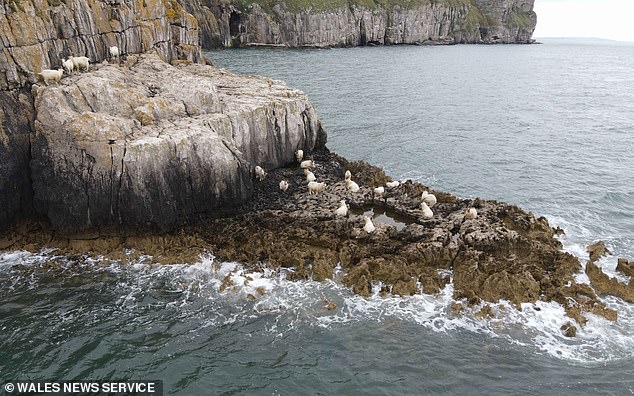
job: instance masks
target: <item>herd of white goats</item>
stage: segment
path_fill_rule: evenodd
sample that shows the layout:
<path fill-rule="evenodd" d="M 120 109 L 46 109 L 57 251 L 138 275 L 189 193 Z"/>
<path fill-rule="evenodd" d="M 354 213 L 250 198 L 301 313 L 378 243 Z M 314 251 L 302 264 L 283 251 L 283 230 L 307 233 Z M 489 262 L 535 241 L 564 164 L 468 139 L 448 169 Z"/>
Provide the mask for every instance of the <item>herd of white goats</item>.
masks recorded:
<path fill-rule="evenodd" d="M 303 160 L 303 150 L 297 150 L 295 154 L 296 158 L 304 172 L 306 179 L 309 195 L 322 193 L 326 188 L 326 182 L 317 182 L 316 177 L 312 171 L 315 166 L 315 160 Z M 424 191 L 421 196 L 421 203 L 420 205 L 423 219 L 432 219 L 434 215 L 431 209 L 437 202 L 437 198 L 434 195 Z M 385 187 L 381 186 L 374 188 L 374 197 L 378 198 L 382 197 L 385 192 L 385 188 L 391 189 L 395 189 L 399 187 L 400 181 L 393 181 L 387 182 Z M 357 193 L 360 189 L 359 185 L 353 181 L 351 172 L 347 170 L 344 177 L 347 190 L 353 193 Z M 340 205 L 333 213 L 339 217 L 347 217 L 349 208 L 345 200 L 341 200 Z M 369 216 L 364 216 L 365 223 L 364 230 L 368 233 L 372 233 L 376 229 Z M 470 208 L 465 211 L 464 220 L 472 220 L 478 217 L 476 208 Z M 266 177 L 267 173 L 262 167 L 256 165 L 255 170 L 256 177 L 259 181 L 263 181 Z M 287 180 L 282 180 L 279 184 L 280 191 L 287 191 L 289 184 Z"/>
<path fill-rule="evenodd" d="M 39 74 L 46 85 L 51 81 L 59 82 L 65 70 L 69 75 L 75 70 L 80 71 L 89 69 L 90 59 L 84 56 L 79 57 L 69 56 L 67 60 L 62 60 L 62 67 L 56 70 L 50 69 L 44 69 Z M 119 59 L 120 52 L 117 46 L 109 47 L 110 59 Z"/>
<path fill-rule="evenodd" d="M 84 56 L 80 57 L 71 56 L 67 59 L 62 61 L 62 67 L 57 70 L 45 69 L 39 74 L 46 85 L 51 81 L 59 82 L 61 80 L 64 70 L 70 75 L 74 70 L 80 71 L 89 69 L 90 59 Z M 303 160 L 303 150 L 297 150 L 295 154 L 296 158 L 304 172 L 306 179 L 309 194 L 317 194 L 325 191 L 326 186 L 326 182 L 317 182 L 316 177 L 312 171 L 315 166 L 314 160 Z M 424 191 L 421 197 L 421 205 L 422 215 L 424 219 L 432 219 L 434 215 L 431 207 L 437 203 L 437 199 L 434 195 Z M 353 193 L 357 193 L 360 189 L 359 185 L 352 180 L 351 172 L 349 170 L 345 172 L 345 178 L 346 188 Z M 335 216 L 347 217 L 349 207 L 344 200 L 340 200 L 341 206 L 335 210 Z M 365 222 L 364 229 L 367 233 L 371 233 L 376 229 L 370 217 L 364 216 Z M 255 173 L 258 180 L 263 181 L 266 176 L 265 170 L 259 166 L 255 166 Z M 470 208 L 465 212 L 464 219 L 474 219 L 478 216 L 475 208 Z M 118 47 L 114 46 L 109 48 L 110 58 L 118 60 L 120 53 Z M 385 191 L 385 187 L 381 186 L 373 189 L 375 197 L 381 197 Z M 388 189 L 395 189 L 401 184 L 397 181 L 385 183 Z M 287 190 L 289 186 L 288 181 L 282 180 L 279 184 L 279 188 L 283 191 Z"/>

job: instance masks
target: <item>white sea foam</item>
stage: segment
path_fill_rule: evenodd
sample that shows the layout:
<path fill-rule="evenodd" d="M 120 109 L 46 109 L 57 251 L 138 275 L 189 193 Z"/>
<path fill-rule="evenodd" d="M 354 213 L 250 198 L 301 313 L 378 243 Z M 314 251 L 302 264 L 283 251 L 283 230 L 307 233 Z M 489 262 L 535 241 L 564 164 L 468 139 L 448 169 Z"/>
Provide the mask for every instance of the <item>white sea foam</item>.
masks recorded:
<path fill-rule="evenodd" d="M 164 265 L 104 263 L 97 260 L 86 260 L 84 265 L 73 270 L 111 273 L 117 279 L 116 286 L 119 297 L 115 304 L 117 310 L 129 311 L 131 320 L 150 327 L 138 313 L 146 309 L 170 309 L 170 315 L 177 315 L 183 319 L 194 317 L 201 320 L 199 329 L 227 325 L 265 316 L 269 319 L 266 331 L 281 337 L 287 332 L 306 326 L 315 326 L 333 330 L 338 326 L 366 321 L 379 322 L 395 319 L 415 324 L 436 332 L 468 331 L 499 339 L 563 359 L 581 361 L 606 361 L 626 357 L 634 347 L 634 306 L 612 297 L 604 299 L 607 305 L 619 311 L 618 322 L 610 322 L 600 317 L 588 314 L 588 323 L 583 327 L 577 326 L 577 336 L 569 339 L 562 334 L 561 326 L 569 321 L 562 306 L 553 302 L 538 302 L 534 304 L 523 304 L 521 312 L 506 302 L 490 305 L 496 317 L 489 319 L 478 319 L 475 314 L 484 306 L 466 307 L 459 314 L 453 311 L 453 284 L 449 283 L 438 295 L 418 295 L 406 297 L 374 295 L 364 298 L 354 294 L 339 281 L 344 272 L 337 266 L 334 279 L 322 282 L 310 281 L 290 281 L 286 279 L 288 272 L 268 269 L 253 271 L 236 262 L 218 262 L 210 255 L 191 265 Z M 46 261 L 46 257 L 20 252 L 3 255 L 5 266 Z M 380 290 L 378 283 L 372 290 Z"/>

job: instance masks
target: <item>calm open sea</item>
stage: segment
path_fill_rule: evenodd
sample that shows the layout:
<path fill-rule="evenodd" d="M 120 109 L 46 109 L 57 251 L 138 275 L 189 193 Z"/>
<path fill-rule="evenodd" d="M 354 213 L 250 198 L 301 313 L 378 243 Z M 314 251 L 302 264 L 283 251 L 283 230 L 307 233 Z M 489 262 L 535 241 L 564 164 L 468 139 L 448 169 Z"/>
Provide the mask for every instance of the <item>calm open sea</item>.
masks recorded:
<path fill-rule="evenodd" d="M 566 321 L 562 308 L 555 304 L 526 305 L 521 313 L 501 302 L 496 320 L 480 321 L 469 312 L 458 316 L 451 313 L 451 285 L 439 295 L 404 298 L 358 298 L 338 282 L 289 282 L 279 273 L 254 274 L 255 281 L 236 291 L 218 291 L 225 274 L 234 269 L 237 285 L 247 276 L 238 263 L 221 263 L 208 256 L 195 263 L 171 266 L 152 266 L 142 263 L 106 264 L 94 259 L 79 263 L 72 258 L 7 251 L 0 256 L 0 379 L 163 379 L 168 394 L 324 394 L 524 394 L 529 395 L 634 394 L 634 306 L 612 297 L 605 300 L 621 315 L 615 324 L 593 316 L 572 340 L 563 336 L 558 328 Z M 613 273 L 617 257 L 634 258 L 634 45 L 548 40 L 543 45 L 515 46 L 382 47 L 320 50 L 226 50 L 207 54 L 217 65 L 239 73 L 266 75 L 303 90 L 313 101 L 329 135 L 329 148 L 351 159 L 363 159 L 384 167 L 395 179 L 412 179 L 463 197 L 483 197 L 513 202 L 565 229 L 564 248 L 582 257 L 584 245 L 603 239 L 614 254 L 600 261 L 606 272 Z M 246 299 L 250 287 L 264 286 L 268 293 L 256 302 Z M 333 312 L 323 308 L 326 298 L 338 304 Z"/>

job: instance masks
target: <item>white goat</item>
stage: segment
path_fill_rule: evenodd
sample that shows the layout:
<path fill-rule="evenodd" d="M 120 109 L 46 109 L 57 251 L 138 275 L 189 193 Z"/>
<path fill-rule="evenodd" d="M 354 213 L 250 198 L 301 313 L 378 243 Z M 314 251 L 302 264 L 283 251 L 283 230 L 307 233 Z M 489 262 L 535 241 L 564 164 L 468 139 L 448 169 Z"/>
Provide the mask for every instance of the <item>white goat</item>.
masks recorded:
<path fill-rule="evenodd" d="M 304 169 L 304 173 L 306 177 L 306 181 L 309 183 L 317 180 L 316 179 L 316 178 L 313 172 L 312 172 L 308 169 Z"/>
<path fill-rule="evenodd" d="M 477 218 L 478 214 L 476 209 L 474 208 L 469 208 L 469 209 L 465 211 L 464 219 L 467 220 L 472 220 Z"/>
<path fill-rule="evenodd" d="M 434 206 L 437 202 L 435 195 L 431 194 L 430 194 L 426 191 L 424 191 L 421 196 L 421 200 L 425 203 L 430 207 Z"/>
<path fill-rule="evenodd" d="M 262 167 L 256 165 L 255 170 L 256 177 L 259 181 L 263 181 L 265 179 L 266 175 L 266 173 Z"/>
<path fill-rule="evenodd" d="M 347 169 L 344 176 L 345 180 L 350 180 L 351 178 L 351 172 L 348 170 Z"/>
<path fill-rule="evenodd" d="M 365 224 L 363 228 L 368 234 L 373 232 L 375 231 L 375 227 L 370 217 L 366 216 L 364 216 Z"/>
<path fill-rule="evenodd" d="M 423 217 L 423 219 L 432 219 L 433 217 L 433 212 L 427 204 L 426 202 L 422 202 L 421 204 L 421 208 Z"/>
<path fill-rule="evenodd" d="M 300 163 L 300 168 L 305 169 L 309 169 L 314 167 L 314 165 L 315 165 L 313 160 L 305 160 Z"/>
<path fill-rule="evenodd" d="M 348 212 L 348 206 L 345 201 L 346 200 L 342 200 L 340 201 L 341 205 L 338 209 L 335 210 L 335 215 L 339 217 L 343 217 L 347 216 Z"/>
<path fill-rule="evenodd" d="M 70 56 L 69 59 L 73 62 L 74 68 L 75 69 L 79 71 L 83 69 L 87 70 L 89 69 L 90 59 L 86 57 L 82 56 L 83 57 L 78 57 Z"/>
<path fill-rule="evenodd" d="M 316 194 L 325 191 L 326 183 L 322 182 L 323 183 L 313 182 L 315 181 L 308 183 L 308 185 L 309 195 Z"/>
<path fill-rule="evenodd" d="M 284 191 L 288 191 L 287 190 L 289 186 L 288 182 L 286 180 L 282 180 L 281 182 L 280 180 L 279 186 L 280 190 Z"/>
<path fill-rule="evenodd" d="M 72 73 L 74 69 L 74 65 L 72 61 L 69 59 L 65 60 L 63 60 L 62 63 L 63 68 L 65 69 L 68 74 L 70 74 Z"/>
<path fill-rule="evenodd" d="M 111 58 L 117 58 L 118 61 L 120 53 L 119 51 L 119 48 L 116 46 L 111 46 L 113 47 L 109 47 L 109 51 Z"/>
<path fill-rule="evenodd" d="M 386 185 L 388 188 L 389 189 L 397 188 L 400 184 L 400 182 L 398 181 L 393 181 L 391 182 L 387 182 Z"/>
<path fill-rule="evenodd" d="M 40 73 L 39 74 L 42 78 L 43 82 L 48 86 L 48 82 L 51 80 L 58 82 L 61 80 L 63 73 L 63 68 L 56 69 L 58 70 L 45 69 Z"/>
<path fill-rule="evenodd" d="M 346 185 L 347 189 L 354 193 L 358 192 L 360 188 L 358 184 L 355 182 L 349 179 L 346 180 Z"/>
<path fill-rule="evenodd" d="M 299 149 L 295 151 L 295 156 L 298 162 L 301 162 L 303 158 L 304 152 L 303 154 L 303 150 Z"/>

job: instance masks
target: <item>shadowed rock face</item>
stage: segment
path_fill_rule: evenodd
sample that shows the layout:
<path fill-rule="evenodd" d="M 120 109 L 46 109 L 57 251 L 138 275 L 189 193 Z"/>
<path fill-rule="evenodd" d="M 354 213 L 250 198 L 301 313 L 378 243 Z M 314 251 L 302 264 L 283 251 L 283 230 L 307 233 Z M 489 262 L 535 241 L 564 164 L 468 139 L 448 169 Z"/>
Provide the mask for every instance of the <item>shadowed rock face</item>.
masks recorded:
<path fill-rule="evenodd" d="M 205 21 L 201 26 L 202 47 L 209 48 L 265 44 L 295 47 L 308 46 L 323 47 L 404 44 L 504 43 L 529 43 L 536 24 L 536 16 L 533 10 L 534 0 L 483 0 L 383 2 L 365 1 L 354 1 L 334 2 L 328 5 L 294 1 L 278 2 L 248 1 L 182 0 L 182 5 L 200 21 Z"/>
<path fill-rule="evenodd" d="M 0 232 L 5 224 L 9 224 L 18 218 L 32 215 L 32 192 L 29 168 L 30 154 L 30 137 L 33 112 L 33 106 L 32 99 L 29 93 L 23 90 L 7 91 L 0 91 Z"/>
<path fill-rule="evenodd" d="M 35 132 L 32 138 L 32 176 L 35 210 L 50 220 L 56 229 L 75 231 L 110 225 L 137 226 L 157 226 L 165 231 L 196 216 L 213 213 L 215 209 L 234 206 L 246 200 L 252 193 L 253 169 L 256 164 L 268 169 L 282 166 L 294 160 L 294 151 L 299 148 L 309 154 L 317 144 L 325 145 L 325 134 L 311 104 L 301 92 L 288 88 L 280 82 L 258 77 L 238 77 L 205 65 L 189 64 L 170 66 L 154 54 L 129 58 L 128 66 L 104 65 L 92 72 L 64 78 L 59 86 L 34 87 L 35 107 Z"/>

